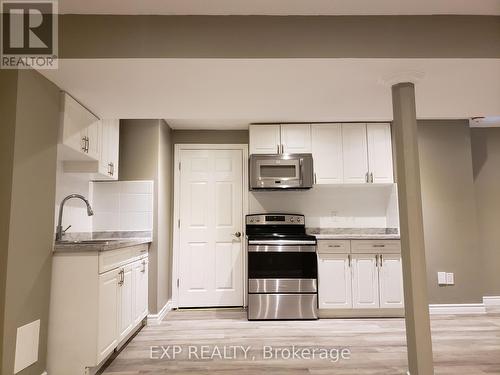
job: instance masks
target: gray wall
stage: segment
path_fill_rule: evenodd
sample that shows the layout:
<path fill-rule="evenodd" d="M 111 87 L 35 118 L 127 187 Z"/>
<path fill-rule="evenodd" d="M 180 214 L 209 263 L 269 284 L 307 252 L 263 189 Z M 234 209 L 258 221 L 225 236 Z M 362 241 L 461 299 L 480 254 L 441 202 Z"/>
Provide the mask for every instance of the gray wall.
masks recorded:
<path fill-rule="evenodd" d="M 3 311 L 3 324 L 2 374 L 13 374 L 17 327 L 41 319 L 39 354 L 39 361 L 18 374 L 25 375 L 40 375 L 45 369 L 52 259 L 57 151 L 57 141 L 59 126 L 59 89 L 35 71 L 22 70 L 15 73 L 1 72 L 3 90 L 4 74 L 8 75 L 9 89 L 6 104 L 2 100 L 6 97 L 1 93 L 2 105 L 8 104 L 7 116 L 8 121 L 4 122 L 2 117 L 2 144 L 7 141 L 12 141 L 12 130 L 16 132 L 13 144 L 2 150 L 2 164 L 7 162 L 2 174 L 2 193 L 8 193 L 9 189 L 4 183 L 11 184 L 10 205 L 10 211 L 1 209 L 2 218 L 0 222 L 2 233 L 2 257 L 5 265 L 5 249 L 8 253 L 6 273 L 2 272 L 3 283 L 0 306 Z M 5 215 L 9 215 L 10 225 L 8 229 L 8 245 L 5 247 Z M 14 77 L 17 74 L 17 92 L 12 86 Z M 12 110 L 16 111 L 15 123 L 13 120 Z M 2 196 L 2 207 L 7 204 Z M 4 133 L 8 139 L 3 138 Z"/>
<path fill-rule="evenodd" d="M 500 57 L 500 17 L 486 16 L 145 16 L 77 15 L 61 15 L 59 22 L 60 56 L 66 58 L 105 58 L 138 57 L 174 58 L 178 57 L 225 58 L 296 58 L 307 57 L 330 58 L 369 57 L 373 58 L 446 57 Z"/>
<path fill-rule="evenodd" d="M 483 291 L 482 286 L 482 267 L 481 252 L 478 244 L 474 189 L 473 180 L 470 132 L 467 120 L 456 121 L 418 121 L 418 128 L 423 210 L 429 298 L 430 303 L 467 303 L 482 302 Z M 437 285 L 437 271 L 455 272 L 455 285 L 443 287 Z"/>
<path fill-rule="evenodd" d="M 171 131 L 168 125 L 162 120 L 121 120 L 120 125 L 120 152 L 119 179 L 123 181 L 130 180 L 154 180 L 154 187 L 153 240 L 150 249 L 149 284 L 149 309 L 151 313 L 158 313 L 168 300 L 170 292 L 169 283 L 170 275 L 171 241 L 170 227 L 171 197 L 172 163 L 173 153 L 171 147 Z"/>
<path fill-rule="evenodd" d="M 190 143 L 195 144 L 248 144 L 249 140 L 249 134 L 248 130 L 172 130 L 172 140 L 174 144 Z"/>
<path fill-rule="evenodd" d="M 472 150 L 474 173 L 474 182 L 478 224 L 479 240 L 483 255 L 483 261 L 480 273 L 484 280 L 484 296 L 500 296 L 500 290 L 500 209 L 500 128 L 490 128 L 478 129 L 471 129 L 472 139 Z"/>

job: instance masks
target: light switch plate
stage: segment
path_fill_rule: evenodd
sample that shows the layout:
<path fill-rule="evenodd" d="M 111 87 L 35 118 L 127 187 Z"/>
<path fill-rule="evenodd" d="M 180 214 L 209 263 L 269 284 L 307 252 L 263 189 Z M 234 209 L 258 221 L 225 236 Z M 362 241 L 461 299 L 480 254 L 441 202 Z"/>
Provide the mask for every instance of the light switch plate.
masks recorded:
<path fill-rule="evenodd" d="M 40 319 L 18 328 L 17 332 L 15 354 L 14 373 L 18 373 L 27 367 L 38 361 L 39 334 L 40 332 Z"/>
<path fill-rule="evenodd" d="M 447 273 L 446 276 L 446 281 L 447 285 L 454 285 L 454 273 Z"/>
<path fill-rule="evenodd" d="M 438 284 L 441 285 L 447 285 L 447 273 L 445 272 L 438 272 Z"/>

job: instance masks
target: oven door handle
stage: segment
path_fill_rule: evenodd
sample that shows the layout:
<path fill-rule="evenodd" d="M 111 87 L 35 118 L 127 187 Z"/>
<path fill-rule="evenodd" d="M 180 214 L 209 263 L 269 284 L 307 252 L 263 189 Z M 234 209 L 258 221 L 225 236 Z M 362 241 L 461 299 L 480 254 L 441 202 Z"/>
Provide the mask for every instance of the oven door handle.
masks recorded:
<path fill-rule="evenodd" d="M 314 240 L 250 240 L 248 241 L 249 245 L 316 245 L 316 241 Z"/>

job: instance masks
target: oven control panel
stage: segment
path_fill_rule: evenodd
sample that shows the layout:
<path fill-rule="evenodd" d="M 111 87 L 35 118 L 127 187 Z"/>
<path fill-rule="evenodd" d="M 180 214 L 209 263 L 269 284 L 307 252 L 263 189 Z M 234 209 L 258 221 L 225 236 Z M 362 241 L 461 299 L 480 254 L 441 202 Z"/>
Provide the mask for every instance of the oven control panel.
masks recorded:
<path fill-rule="evenodd" d="M 254 215 L 247 215 L 246 220 L 246 225 L 304 225 L 305 223 L 304 215 L 296 214 L 258 214 Z"/>

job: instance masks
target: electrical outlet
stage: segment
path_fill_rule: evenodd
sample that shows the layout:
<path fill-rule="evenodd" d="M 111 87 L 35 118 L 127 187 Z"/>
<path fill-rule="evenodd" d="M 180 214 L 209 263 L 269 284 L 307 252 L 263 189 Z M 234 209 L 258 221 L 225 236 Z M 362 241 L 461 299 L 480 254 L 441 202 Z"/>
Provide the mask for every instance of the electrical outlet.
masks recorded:
<path fill-rule="evenodd" d="M 445 272 L 438 272 L 438 284 L 441 285 L 447 285 L 447 273 Z"/>
<path fill-rule="evenodd" d="M 446 281 L 447 285 L 454 285 L 454 273 L 447 273 L 446 276 Z"/>

